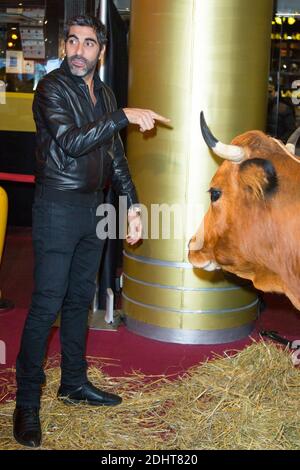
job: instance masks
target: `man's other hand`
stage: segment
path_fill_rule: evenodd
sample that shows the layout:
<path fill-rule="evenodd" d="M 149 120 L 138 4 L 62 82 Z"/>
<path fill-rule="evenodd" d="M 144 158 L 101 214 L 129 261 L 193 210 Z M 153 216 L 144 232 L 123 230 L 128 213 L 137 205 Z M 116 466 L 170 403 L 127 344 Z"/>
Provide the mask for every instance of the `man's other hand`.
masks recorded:
<path fill-rule="evenodd" d="M 142 237 L 142 223 L 140 213 L 138 212 L 133 211 L 129 210 L 128 213 L 128 233 L 126 237 L 126 240 L 128 244 L 133 245 L 140 241 Z"/>

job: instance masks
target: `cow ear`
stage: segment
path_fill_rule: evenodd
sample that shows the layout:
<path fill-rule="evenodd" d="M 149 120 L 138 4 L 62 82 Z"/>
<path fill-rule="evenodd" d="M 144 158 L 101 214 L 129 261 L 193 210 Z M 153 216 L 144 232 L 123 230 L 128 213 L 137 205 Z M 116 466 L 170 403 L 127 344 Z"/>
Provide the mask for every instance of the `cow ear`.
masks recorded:
<path fill-rule="evenodd" d="M 271 161 L 259 158 L 252 158 L 241 163 L 239 169 L 239 176 L 242 187 L 247 191 L 256 199 L 264 199 L 275 193 L 278 187 L 278 180 L 276 171 Z"/>

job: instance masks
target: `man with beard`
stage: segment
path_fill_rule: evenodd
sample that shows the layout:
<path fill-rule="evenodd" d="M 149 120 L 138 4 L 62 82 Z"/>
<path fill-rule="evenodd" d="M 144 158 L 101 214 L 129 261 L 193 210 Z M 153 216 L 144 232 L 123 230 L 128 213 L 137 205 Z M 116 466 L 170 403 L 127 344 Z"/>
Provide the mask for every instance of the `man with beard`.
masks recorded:
<path fill-rule="evenodd" d="M 33 239 L 35 262 L 34 276 L 35 284 L 31 305 L 25 325 L 16 366 L 17 387 L 16 406 L 14 414 L 14 438 L 24 446 L 37 447 L 41 442 L 41 430 L 39 416 L 41 387 L 45 380 L 43 365 L 49 333 L 59 311 L 61 312 L 60 335 L 62 349 L 61 368 L 61 383 L 57 396 L 65 403 L 84 403 L 97 406 L 110 406 L 119 404 L 122 399 L 118 396 L 98 389 L 88 381 L 85 354 L 88 312 L 95 290 L 95 281 L 101 258 L 104 241 L 96 236 L 96 227 L 99 219 L 96 215 L 96 209 L 103 200 L 103 189 L 109 177 L 118 193 L 127 197 L 129 228 L 128 243 L 135 244 L 140 240 L 142 230 L 135 189 L 129 173 L 127 162 L 118 132 L 130 123 L 137 124 L 142 132 L 153 129 L 156 120 L 164 122 L 170 121 L 152 111 L 134 108 L 117 109 L 115 98 L 111 90 L 101 81 L 97 72 L 97 65 L 105 53 L 106 31 L 101 22 L 95 18 L 87 16 L 78 16 L 67 23 L 65 33 L 65 48 L 66 56 L 60 68 L 49 73 L 39 82 L 33 104 L 33 113 L 37 128 L 36 171 L 36 190 L 33 211 Z"/>

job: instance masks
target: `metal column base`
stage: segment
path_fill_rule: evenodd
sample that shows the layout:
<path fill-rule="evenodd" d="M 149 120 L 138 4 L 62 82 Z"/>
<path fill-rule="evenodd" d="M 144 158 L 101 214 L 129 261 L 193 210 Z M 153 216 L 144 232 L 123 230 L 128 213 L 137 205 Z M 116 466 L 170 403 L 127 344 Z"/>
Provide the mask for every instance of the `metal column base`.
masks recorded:
<path fill-rule="evenodd" d="M 254 322 L 248 324 L 233 328 L 214 330 L 198 330 L 167 328 L 157 327 L 154 325 L 144 323 L 128 317 L 126 319 L 126 325 L 129 331 L 139 335 L 145 337 L 159 341 L 173 343 L 184 344 L 203 345 L 224 344 L 240 340 L 250 335 L 255 326 Z"/>

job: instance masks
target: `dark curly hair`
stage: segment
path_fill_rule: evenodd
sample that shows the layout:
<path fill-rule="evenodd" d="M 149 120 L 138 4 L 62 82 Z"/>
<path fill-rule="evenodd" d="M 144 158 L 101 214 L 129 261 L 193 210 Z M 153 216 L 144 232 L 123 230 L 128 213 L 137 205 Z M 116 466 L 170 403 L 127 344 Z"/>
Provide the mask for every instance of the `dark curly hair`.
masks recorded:
<path fill-rule="evenodd" d="M 99 43 L 101 48 L 107 44 L 107 35 L 106 28 L 100 20 L 95 17 L 88 15 L 80 15 L 72 18 L 67 21 L 64 27 L 64 37 L 66 42 L 69 35 L 69 31 L 71 26 L 88 26 L 92 28 L 96 34 Z"/>

